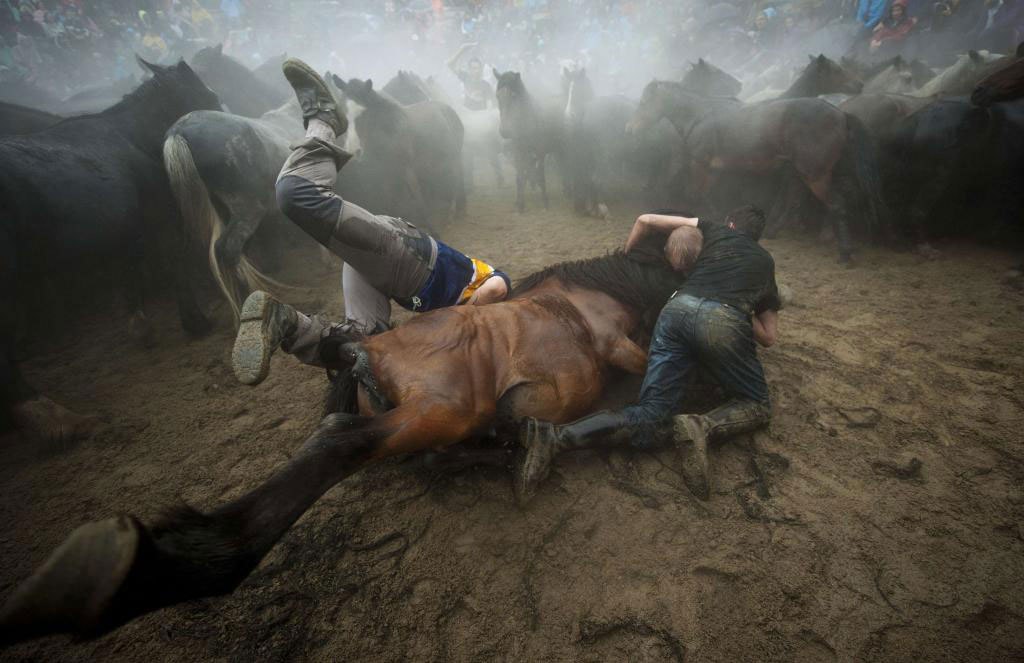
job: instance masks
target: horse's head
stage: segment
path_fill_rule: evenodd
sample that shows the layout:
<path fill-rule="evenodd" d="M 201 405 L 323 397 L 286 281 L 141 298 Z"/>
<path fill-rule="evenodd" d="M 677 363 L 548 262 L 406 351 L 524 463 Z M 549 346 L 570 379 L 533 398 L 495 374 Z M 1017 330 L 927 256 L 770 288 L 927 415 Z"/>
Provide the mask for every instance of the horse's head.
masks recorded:
<path fill-rule="evenodd" d="M 843 93 L 852 95 L 861 93 L 864 84 L 854 73 L 822 54 L 816 56 L 809 56 L 809 62 L 801 77 L 806 77 L 814 85 L 814 89 L 821 94 Z"/>
<path fill-rule="evenodd" d="M 592 85 L 586 73 L 585 68 L 569 68 L 563 67 L 562 74 L 562 85 L 566 100 L 566 104 L 564 112 L 566 120 L 573 124 L 581 121 L 588 106 L 595 96 Z"/>
<path fill-rule="evenodd" d="M 652 80 L 644 89 L 639 102 L 626 128 L 628 133 L 637 133 L 647 130 L 663 118 L 668 116 L 670 109 L 672 94 L 674 88 L 682 89 L 680 84 L 664 81 Z"/>
<path fill-rule="evenodd" d="M 994 103 L 1020 98 L 1024 95 L 1024 41 L 1018 48 L 1014 61 L 991 74 L 978 83 L 971 95 L 971 102 L 978 106 L 986 107 Z"/>
<path fill-rule="evenodd" d="M 499 131 L 502 137 L 507 139 L 512 138 L 518 133 L 526 118 L 526 112 L 529 102 L 528 95 L 519 72 L 509 71 L 502 73 L 493 68 L 493 74 L 497 82 L 496 93 L 500 117 L 500 126 Z"/>
<path fill-rule="evenodd" d="M 351 78 L 347 82 L 335 76 L 335 82 L 350 100 L 359 105 L 366 108 L 380 104 L 384 99 L 381 95 L 374 90 L 372 79 L 361 80 L 356 78 Z"/>
<path fill-rule="evenodd" d="M 383 86 L 381 92 L 389 95 L 404 106 L 425 101 L 430 99 L 426 86 L 420 77 L 410 71 L 399 70 L 397 74 Z"/>
<path fill-rule="evenodd" d="M 738 95 L 742 88 L 742 82 L 719 68 L 700 58 L 696 63 L 692 63 L 690 69 L 681 80 L 682 87 L 687 91 L 706 96 L 722 96 L 733 97 Z"/>
<path fill-rule="evenodd" d="M 139 66 L 154 76 L 137 89 L 135 94 L 141 90 L 143 86 L 150 86 L 154 91 L 152 105 L 154 110 L 160 115 L 176 119 L 193 110 L 221 110 L 221 103 L 217 95 L 206 85 L 189 65 L 183 59 L 174 65 L 164 66 L 151 63 L 136 55 Z"/>

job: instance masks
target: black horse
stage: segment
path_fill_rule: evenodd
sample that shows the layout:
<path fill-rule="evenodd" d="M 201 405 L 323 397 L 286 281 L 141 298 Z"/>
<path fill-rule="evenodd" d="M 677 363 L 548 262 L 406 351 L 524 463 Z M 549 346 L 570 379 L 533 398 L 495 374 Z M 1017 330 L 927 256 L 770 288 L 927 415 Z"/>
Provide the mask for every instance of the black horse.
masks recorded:
<path fill-rule="evenodd" d="M 400 216 L 408 219 L 429 222 L 432 211 L 438 208 L 446 215 L 454 205 L 455 216 L 464 215 L 466 200 L 462 163 L 464 127 L 456 112 L 446 104 L 431 100 L 403 106 L 393 99 L 374 90 L 372 80 L 351 79 L 346 82 L 337 77 L 332 79 L 350 100 L 364 109 L 353 122 L 362 147 L 365 167 L 379 174 L 381 182 L 391 191 L 392 200 L 407 201 Z M 369 207 L 376 213 L 389 213 L 379 206 Z"/>
<path fill-rule="evenodd" d="M 1024 205 L 1024 196 L 1020 184 L 1024 179 L 1024 99 L 995 103 L 987 108 L 978 107 L 961 98 L 935 101 L 902 119 L 885 137 L 881 147 L 889 168 L 885 178 L 889 201 L 910 224 L 909 230 L 921 244 L 922 252 L 930 256 L 929 239 L 941 234 L 962 235 L 970 234 L 991 239 L 1021 232 L 1020 211 Z"/>
<path fill-rule="evenodd" d="M 63 119 L 59 116 L 45 111 L 10 103 L 0 102 L 0 136 L 26 134 L 50 127 Z"/>
<path fill-rule="evenodd" d="M 191 64 L 197 74 L 218 96 L 229 111 L 235 114 L 253 118 L 279 107 L 286 102 L 291 93 L 290 89 L 286 90 L 282 87 L 269 84 L 256 75 L 241 62 L 223 53 L 221 43 L 219 45 L 202 49 L 193 56 Z"/>
<path fill-rule="evenodd" d="M 155 244 L 155 234 L 175 228 L 178 215 L 159 159 L 165 132 L 183 114 L 196 109 L 218 109 L 219 101 L 184 61 L 168 67 L 139 62 L 154 74 L 121 102 L 99 114 L 68 119 L 35 134 L 0 138 L 0 263 L 0 415 L 45 437 L 62 439 L 83 433 L 87 420 L 60 407 L 28 386 L 14 362 L 18 309 L 36 283 L 65 273 L 76 279 L 95 266 L 123 265 L 130 307 L 135 311 L 134 321 L 144 327 L 143 289 L 148 246 Z M 193 334 L 205 331 L 209 324 L 195 302 L 180 260 L 175 260 L 178 305 L 184 327 Z"/>
<path fill-rule="evenodd" d="M 535 177 L 540 188 L 545 209 L 549 203 L 546 184 L 545 163 L 547 155 L 552 154 L 561 165 L 565 166 L 566 136 L 562 102 L 558 99 L 540 101 L 533 97 L 526 88 L 519 72 L 509 71 L 502 73 L 494 68 L 493 73 L 497 82 L 497 97 L 500 115 L 500 133 L 502 137 L 511 141 L 516 172 L 516 207 L 520 213 L 526 210 L 524 196 L 526 183 Z"/>

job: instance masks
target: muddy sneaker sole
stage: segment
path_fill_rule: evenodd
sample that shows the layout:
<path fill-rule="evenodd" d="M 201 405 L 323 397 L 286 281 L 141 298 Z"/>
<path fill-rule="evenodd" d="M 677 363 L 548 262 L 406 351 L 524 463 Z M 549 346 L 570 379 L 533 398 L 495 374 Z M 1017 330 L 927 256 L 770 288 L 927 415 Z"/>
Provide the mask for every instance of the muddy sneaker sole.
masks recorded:
<path fill-rule="evenodd" d="M 243 384 L 256 385 L 263 381 L 269 373 L 270 357 L 277 346 L 270 327 L 273 309 L 278 303 L 266 292 L 258 291 L 249 295 L 243 305 L 240 316 L 240 323 L 232 354 L 232 368 L 237 379 Z"/>

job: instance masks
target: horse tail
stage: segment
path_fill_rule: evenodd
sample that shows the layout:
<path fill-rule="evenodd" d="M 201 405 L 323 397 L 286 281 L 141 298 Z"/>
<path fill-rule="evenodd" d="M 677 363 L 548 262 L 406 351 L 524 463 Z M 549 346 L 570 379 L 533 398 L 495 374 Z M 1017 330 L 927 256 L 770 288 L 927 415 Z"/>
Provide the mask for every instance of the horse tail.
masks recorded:
<path fill-rule="evenodd" d="M 849 154 L 853 168 L 853 174 L 861 193 L 863 202 L 862 209 L 867 214 L 869 234 L 873 237 L 880 231 L 889 232 L 889 211 L 882 194 L 880 160 L 875 142 L 865 126 L 857 117 L 846 114 L 848 136 Z"/>
<path fill-rule="evenodd" d="M 171 133 L 164 142 L 163 151 L 164 166 L 183 219 L 186 241 L 204 246 L 207 253 L 212 276 L 231 307 L 236 324 L 240 316 L 242 299 L 252 290 L 265 290 L 272 293 L 280 291 L 286 287 L 261 272 L 242 255 L 235 270 L 228 269 L 221 265 L 216 250 L 217 242 L 224 232 L 226 224 L 214 205 L 209 192 L 197 168 L 187 140 L 178 133 Z"/>

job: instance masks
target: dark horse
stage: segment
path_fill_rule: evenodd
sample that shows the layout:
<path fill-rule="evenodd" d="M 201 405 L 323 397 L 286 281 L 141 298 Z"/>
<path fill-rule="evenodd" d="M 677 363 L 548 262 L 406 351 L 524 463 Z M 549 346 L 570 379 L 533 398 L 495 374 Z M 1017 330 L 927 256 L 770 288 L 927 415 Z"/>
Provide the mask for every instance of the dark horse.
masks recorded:
<path fill-rule="evenodd" d="M 168 130 L 163 149 L 164 166 L 180 209 L 187 235 L 201 244 L 208 257 L 212 273 L 237 318 L 242 300 L 252 288 L 270 289 L 271 282 L 244 256 L 244 249 L 260 227 L 270 220 L 284 221 L 275 199 L 275 180 L 290 151 L 289 146 L 303 136 L 301 112 L 294 97 L 287 104 L 256 119 L 219 111 L 200 110 L 185 115 Z"/>
<path fill-rule="evenodd" d="M 41 130 L 52 126 L 64 118 L 45 111 L 10 103 L 0 102 L 0 136 L 26 134 Z"/>
<path fill-rule="evenodd" d="M 609 185 L 615 182 L 643 182 L 648 190 L 654 189 L 656 181 L 670 174 L 673 146 L 679 139 L 674 130 L 664 122 L 639 135 L 628 135 L 626 128 L 636 105 L 622 95 L 596 96 L 585 69 L 567 69 L 563 70 L 562 83 L 566 102 L 565 111 L 568 172 L 572 180 L 574 209 L 577 213 L 604 218 L 608 213 L 606 201 Z"/>
<path fill-rule="evenodd" d="M 506 434 L 520 417 L 533 416 L 557 422 L 568 422 L 593 410 L 613 367 L 639 375 L 646 366 L 645 352 L 636 341 L 647 338 L 653 317 L 682 280 L 659 255 L 643 262 L 621 253 L 556 265 L 525 278 L 508 302 L 478 307 L 453 307 L 424 314 L 393 330 L 365 339 L 338 339 L 343 370 L 359 414 L 329 414 L 290 460 L 251 492 L 204 514 L 183 506 L 145 525 L 132 515 L 80 526 L 33 577 L 15 591 L 0 614 L 0 642 L 13 642 L 65 630 L 93 637 L 152 610 L 198 597 L 230 593 L 240 584 L 298 518 L 331 487 L 373 461 L 399 454 L 446 447 L 487 432 L 493 425 Z"/>
<path fill-rule="evenodd" d="M 742 82 L 718 67 L 701 58 L 695 63 L 691 63 L 690 68 L 680 81 L 686 91 L 704 96 L 737 97 L 742 89 Z"/>
<path fill-rule="evenodd" d="M 516 172 L 516 207 L 519 212 L 525 211 L 524 193 L 527 182 L 535 177 L 540 187 L 545 208 L 549 203 L 546 183 L 545 160 L 548 154 L 554 155 L 562 166 L 565 158 L 565 128 L 562 103 L 557 100 L 538 101 L 528 92 L 519 73 L 512 71 L 500 73 L 494 68 L 493 73 L 497 81 L 496 93 L 500 116 L 500 133 L 502 137 L 511 141 Z"/>
<path fill-rule="evenodd" d="M 192 110 L 219 108 L 219 100 L 184 62 L 166 68 L 139 61 L 154 75 L 116 105 L 98 114 L 72 118 L 37 133 L 0 139 L 0 264 L 0 417 L 12 416 L 16 424 L 47 437 L 60 439 L 80 434 L 86 421 L 35 392 L 22 377 L 14 358 L 19 300 L 26 298 L 36 282 L 62 274 L 81 275 L 88 269 L 111 262 L 124 267 L 129 300 L 136 323 L 146 324 L 142 306 L 147 259 L 145 248 L 157 230 L 176 227 L 177 211 L 159 159 L 165 131 L 182 115 Z M 193 334 L 205 331 L 209 324 L 194 300 L 181 259 L 177 259 L 177 297 L 183 326 Z"/>
<path fill-rule="evenodd" d="M 218 96 L 229 111 L 238 115 L 255 118 L 282 105 L 291 96 L 291 91 L 285 86 L 268 84 L 239 61 L 223 53 L 222 44 L 201 49 L 192 57 L 191 64 L 198 75 Z"/>
<path fill-rule="evenodd" d="M 363 156 L 368 168 L 375 168 L 391 186 L 393 198 L 407 200 L 411 203 L 410 209 L 401 216 L 411 220 L 428 221 L 432 208 L 440 206 L 447 215 L 453 206 L 456 217 L 464 214 L 466 201 L 462 162 L 464 127 L 454 109 L 440 102 L 429 100 L 405 106 L 374 90 L 372 80 L 350 79 L 347 83 L 335 76 L 334 81 L 350 100 L 364 109 L 353 122 L 363 150 Z M 381 213 L 380 207 L 370 208 Z"/>
<path fill-rule="evenodd" d="M 1024 97 L 1024 41 L 1017 48 L 1013 60 L 1004 66 L 980 81 L 971 93 L 971 102 L 976 105 L 984 107 L 1002 101 L 1007 101 Z"/>
<path fill-rule="evenodd" d="M 978 107 L 962 99 L 946 99 L 931 103 L 903 119 L 888 135 L 882 149 L 892 170 L 886 174 L 889 197 L 900 213 L 898 218 L 907 218 L 926 255 L 930 254 L 927 243 L 931 237 L 942 233 L 996 237 L 1008 230 L 1021 233 L 1020 213 L 1024 200 L 1021 184 L 1024 179 L 1024 99 L 994 103 L 987 107 Z"/>
<path fill-rule="evenodd" d="M 785 165 L 791 166 L 803 184 L 828 210 L 835 225 L 841 262 L 849 261 L 852 251 L 848 217 L 857 205 L 867 217 L 869 230 L 876 228 L 883 209 L 876 156 L 866 130 L 857 120 L 846 115 L 830 104 L 816 99 L 786 99 L 747 105 L 729 99 L 700 97 L 684 91 L 680 83 L 652 81 L 645 89 L 631 123 L 634 128 L 643 129 L 666 117 L 683 138 L 693 190 L 689 196 L 693 204 L 706 204 L 712 187 L 722 175 L 746 173 L 760 175 L 772 174 Z"/>

